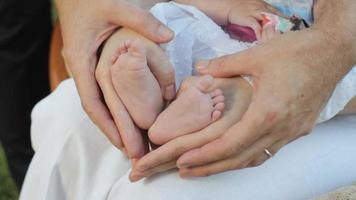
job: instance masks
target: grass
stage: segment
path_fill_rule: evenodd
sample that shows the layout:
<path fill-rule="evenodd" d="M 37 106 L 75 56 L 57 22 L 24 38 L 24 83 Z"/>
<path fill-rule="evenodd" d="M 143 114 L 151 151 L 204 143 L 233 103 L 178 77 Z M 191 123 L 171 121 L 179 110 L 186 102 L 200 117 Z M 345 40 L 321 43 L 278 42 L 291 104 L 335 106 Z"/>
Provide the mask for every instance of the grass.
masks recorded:
<path fill-rule="evenodd" d="M 4 152 L 0 144 L 0 200 L 14 200 L 18 199 L 18 192 L 16 187 L 9 173 L 9 172 L 5 156 Z"/>

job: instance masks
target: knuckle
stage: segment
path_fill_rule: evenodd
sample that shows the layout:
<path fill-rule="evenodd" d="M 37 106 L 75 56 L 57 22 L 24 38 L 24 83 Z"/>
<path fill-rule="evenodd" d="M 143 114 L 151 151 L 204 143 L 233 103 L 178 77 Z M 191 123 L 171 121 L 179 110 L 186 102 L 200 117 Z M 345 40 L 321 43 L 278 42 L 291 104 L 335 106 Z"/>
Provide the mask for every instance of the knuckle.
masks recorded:
<path fill-rule="evenodd" d="M 238 153 L 238 149 L 240 148 L 238 148 L 230 142 L 230 144 L 228 144 L 225 148 L 225 150 L 223 154 L 224 157 L 228 157 L 232 155 L 234 155 Z"/>
<path fill-rule="evenodd" d="M 270 123 L 275 123 L 286 118 L 288 115 L 289 114 L 287 104 L 283 102 L 278 102 L 280 103 L 277 103 L 267 111 L 266 117 L 266 121 Z"/>
<path fill-rule="evenodd" d="M 219 59 L 212 60 L 209 64 L 217 67 L 223 67 L 227 66 L 227 56 L 224 56 Z"/>

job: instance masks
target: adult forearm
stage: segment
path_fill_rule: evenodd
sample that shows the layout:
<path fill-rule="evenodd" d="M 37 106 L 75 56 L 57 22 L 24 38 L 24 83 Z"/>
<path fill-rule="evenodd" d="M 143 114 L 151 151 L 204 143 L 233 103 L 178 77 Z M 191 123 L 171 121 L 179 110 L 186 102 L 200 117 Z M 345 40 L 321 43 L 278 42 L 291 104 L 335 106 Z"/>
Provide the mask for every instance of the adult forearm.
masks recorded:
<path fill-rule="evenodd" d="M 356 0 L 340 0 L 336 1 L 324 0 L 318 0 L 315 5 L 314 12 L 315 22 L 314 29 L 319 30 L 327 38 L 327 42 L 334 46 L 338 56 L 335 58 L 342 59 L 345 69 L 348 70 L 353 66 L 356 65 L 356 12 Z"/>

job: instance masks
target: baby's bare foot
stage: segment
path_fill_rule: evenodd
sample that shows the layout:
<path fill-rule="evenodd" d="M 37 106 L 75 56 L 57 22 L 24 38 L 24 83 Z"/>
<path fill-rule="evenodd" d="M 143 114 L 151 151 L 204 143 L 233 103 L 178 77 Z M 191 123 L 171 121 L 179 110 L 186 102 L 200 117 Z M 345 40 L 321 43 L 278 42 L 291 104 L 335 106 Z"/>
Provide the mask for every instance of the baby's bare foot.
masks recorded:
<path fill-rule="evenodd" d="M 151 72 L 147 65 L 146 52 L 144 47 L 138 39 L 133 41 L 127 41 L 119 47 L 117 54 L 113 58 L 113 65 L 111 69 L 111 78 L 116 91 L 123 102 L 134 121 L 137 125 L 139 127 L 147 130 L 153 123 L 162 109 L 163 105 L 163 100 L 159 84 Z"/>
<path fill-rule="evenodd" d="M 217 89 L 209 93 L 208 90 L 214 84 L 214 79 L 210 76 L 199 77 L 197 82 L 180 92 L 180 94 L 176 100 L 165 110 L 159 115 L 156 121 L 149 130 L 149 137 L 152 142 L 156 144 L 163 144 L 179 136 L 195 132 L 204 128 L 221 117 L 224 106 L 224 97 L 221 90 Z"/>

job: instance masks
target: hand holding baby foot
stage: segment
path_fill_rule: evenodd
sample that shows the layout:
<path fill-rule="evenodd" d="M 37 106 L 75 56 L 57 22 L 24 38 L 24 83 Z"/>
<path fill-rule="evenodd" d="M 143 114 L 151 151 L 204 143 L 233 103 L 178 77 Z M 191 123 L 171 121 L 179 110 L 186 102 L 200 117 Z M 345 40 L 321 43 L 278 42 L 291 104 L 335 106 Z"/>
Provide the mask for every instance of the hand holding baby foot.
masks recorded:
<path fill-rule="evenodd" d="M 220 89 L 216 89 L 210 92 L 208 92 L 211 87 L 214 83 L 214 79 L 210 76 L 204 76 L 197 79 L 196 83 L 185 87 L 181 88 L 177 99 L 170 104 L 167 109 L 162 112 L 158 117 L 157 120 L 149 130 L 149 138 L 153 143 L 161 145 L 177 137 L 198 131 L 204 128 L 221 117 L 224 106 L 224 97 Z"/>
<path fill-rule="evenodd" d="M 120 46 L 116 54 L 113 58 L 113 66 L 111 69 L 111 76 L 114 88 L 126 107 L 134 121 L 141 129 L 147 130 L 153 123 L 163 107 L 163 99 L 159 84 L 147 65 L 146 51 L 144 46 L 140 40 L 128 40 Z"/>
<path fill-rule="evenodd" d="M 113 84 L 111 71 L 114 66 L 112 60 L 113 54 L 118 55 L 117 53 L 118 47 L 123 45 L 125 41 L 137 39 L 140 39 L 144 45 L 147 56 L 147 62 L 149 67 L 160 86 L 160 91 L 166 100 L 170 100 L 174 98 L 175 94 L 174 81 L 174 71 L 172 66 L 167 57 L 159 46 L 151 41 L 143 37 L 135 32 L 125 28 L 122 28 L 112 35 L 105 44 L 95 71 L 96 80 L 100 86 L 105 102 L 111 112 L 112 118 L 106 120 L 114 120 L 125 148 L 125 152 L 127 152 L 128 157 L 132 159 L 138 159 L 148 152 L 148 143 L 147 138 L 143 135 L 141 131 L 134 122 L 122 100 L 117 93 Z M 115 140 L 111 142 L 115 144 Z"/>

